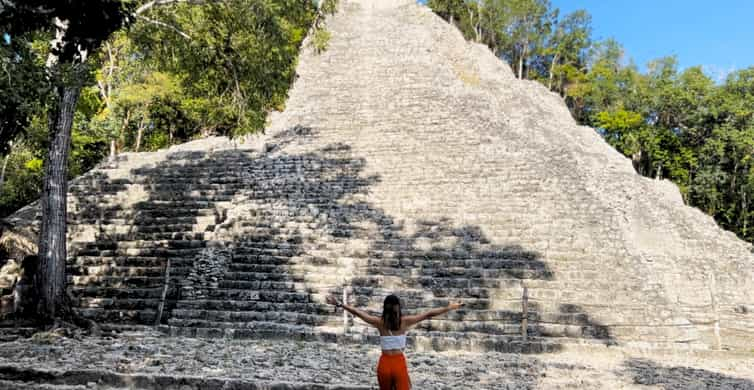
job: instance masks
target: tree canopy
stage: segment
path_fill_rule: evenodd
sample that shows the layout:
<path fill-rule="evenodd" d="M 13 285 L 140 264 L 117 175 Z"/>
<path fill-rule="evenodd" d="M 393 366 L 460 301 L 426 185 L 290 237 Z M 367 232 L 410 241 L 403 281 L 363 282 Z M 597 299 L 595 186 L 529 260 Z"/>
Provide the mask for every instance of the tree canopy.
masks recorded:
<path fill-rule="evenodd" d="M 6 158 L 0 198 L 0 214 L 6 215 L 39 197 L 48 142 L 47 119 L 54 87 L 46 67 L 51 50 L 50 43 L 55 37 L 55 26 L 49 22 L 59 15 L 61 20 L 72 19 L 66 33 L 72 37 L 64 40 L 88 51 L 89 61 L 74 118 L 68 176 L 74 177 L 90 169 L 108 155 L 112 147 L 115 152 L 154 150 L 212 134 L 236 136 L 263 130 L 267 113 L 284 106 L 288 89 L 293 80 L 297 55 L 304 38 L 318 16 L 318 4 L 323 12 L 334 12 L 336 1 L 329 0 L 319 4 L 309 0 L 137 1 L 102 1 L 103 7 L 92 9 L 79 1 L 46 2 L 41 0 L 10 2 L 6 0 L 0 10 L 0 51 L 4 76 L 0 80 L 0 150 Z M 103 25 L 114 11 L 132 23 L 129 29 Z M 77 61 L 75 50 L 69 45 L 60 50 L 59 61 Z M 83 29 L 97 30 L 95 36 L 84 39 Z M 22 23 L 22 15 L 28 16 L 32 22 Z"/>
<path fill-rule="evenodd" d="M 674 57 L 659 58 L 649 63 L 643 72 L 628 59 L 620 43 L 612 39 L 594 41 L 591 32 L 591 16 L 583 9 L 563 16 L 545 0 L 430 0 L 426 3 L 440 16 L 457 26 L 468 39 L 484 43 L 499 57 L 509 62 L 517 77 L 538 80 L 564 98 L 574 117 L 582 124 L 594 127 L 618 151 L 631 158 L 637 172 L 648 177 L 669 179 L 678 185 L 685 201 L 715 217 L 720 225 L 737 233 L 742 238 L 754 243 L 754 208 L 751 201 L 754 194 L 754 66 L 733 72 L 724 81 L 716 82 L 698 66 L 680 70 Z"/>

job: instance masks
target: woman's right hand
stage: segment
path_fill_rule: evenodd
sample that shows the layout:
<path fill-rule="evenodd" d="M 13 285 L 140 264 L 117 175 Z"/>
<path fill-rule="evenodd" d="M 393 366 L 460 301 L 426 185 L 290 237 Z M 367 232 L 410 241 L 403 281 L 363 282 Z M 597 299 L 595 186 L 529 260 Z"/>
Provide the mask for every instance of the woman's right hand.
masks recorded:
<path fill-rule="evenodd" d="M 326 302 L 329 304 L 337 306 L 341 305 L 340 304 L 340 302 L 332 296 L 327 296 L 326 298 Z"/>

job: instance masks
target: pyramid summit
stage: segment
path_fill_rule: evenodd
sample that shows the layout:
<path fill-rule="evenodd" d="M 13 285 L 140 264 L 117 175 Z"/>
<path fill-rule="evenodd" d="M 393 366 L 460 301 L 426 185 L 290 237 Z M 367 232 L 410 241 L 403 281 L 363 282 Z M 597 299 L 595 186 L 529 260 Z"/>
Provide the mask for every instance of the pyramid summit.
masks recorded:
<path fill-rule="evenodd" d="M 410 311 L 461 299 L 467 309 L 428 322 L 412 333 L 416 348 L 481 350 L 548 351 L 570 343 L 750 350 L 754 347 L 754 258 L 751 245 L 720 229 L 710 217 L 686 205 L 672 183 L 640 177 L 627 159 L 608 145 L 594 129 L 577 125 L 560 97 L 535 82 L 516 79 L 509 67 L 482 45 L 466 42 L 460 33 L 425 7 L 408 0 L 341 0 L 339 12 L 326 21 L 332 36 L 324 53 L 305 44 L 285 111 L 273 114 L 266 132 L 241 144 L 222 138 L 200 140 L 155 153 L 128 153 L 71 182 L 69 280 L 82 315 L 115 326 L 161 323 L 160 328 L 173 335 L 232 337 L 280 336 L 322 340 L 373 338 L 376 334 L 355 321 L 344 330 L 342 317 L 323 302 L 326 295 L 347 293 L 349 300 L 379 313 L 384 295 L 397 293 Z M 20 231 L 36 210 L 32 204 L 7 220 Z M 528 291 L 528 314 L 522 315 L 523 287 Z M 524 342 L 519 335 L 525 317 L 529 336 Z"/>

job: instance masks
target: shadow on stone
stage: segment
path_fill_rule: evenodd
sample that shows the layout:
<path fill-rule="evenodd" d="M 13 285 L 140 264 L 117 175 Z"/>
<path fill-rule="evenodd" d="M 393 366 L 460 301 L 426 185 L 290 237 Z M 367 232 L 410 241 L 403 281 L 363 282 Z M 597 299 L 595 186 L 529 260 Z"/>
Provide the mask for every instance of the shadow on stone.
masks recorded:
<path fill-rule="evenodd" d="M 653 386 L 658 389 L 669 390 L 712 389 L 754 389 L 754 384 L 751 380 L 732 377 L 706 370 L 687 367 L 672 367 L 664 366 L 647 359 L 630 359 L 625 364 L 625 368 L 622 373 L 631 377 L 634 384 Z"/>

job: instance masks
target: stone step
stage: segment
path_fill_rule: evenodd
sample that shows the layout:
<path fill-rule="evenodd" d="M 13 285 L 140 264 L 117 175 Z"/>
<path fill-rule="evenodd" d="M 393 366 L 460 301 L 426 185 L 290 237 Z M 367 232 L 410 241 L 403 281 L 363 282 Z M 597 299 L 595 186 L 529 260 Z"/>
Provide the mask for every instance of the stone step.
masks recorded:
<path fill-rule="evenodd" d="M 218 210 L 214 208 L 188 208 L 174 207 L 162 209 L 150 207 L 143 207 L 143 205 L 138 204 L 131 208 L 125 210 L 116 205 L 110 208 L 99 203 L 99 207 L 79 210 L 69 217 L 75 222 L 82 223 L 93 223 L 108 221 L 112 225 L 126 225 L 132 223 L 133 219 L 144 218 L 177 218 L 187 217 L 191 218 L 200 217 L 211 217 L 217 215 Z"/>
<path fill-rule="evenodd" d="M 146 232 L 124 233 L 112 233 L 107 235 L 108 237 L 120 240 L 130 240 L 161 241 L 166 240 L 189 241 L 197 240 L 202 241 L 212 236 L 207 232 L 210 232 L 214 229 L 214 225 L 204 225 L 196 224 L 193 231 L 173 232 Z M 201 232 L 194 231 L 198 229 L 202 229 L 204 230 Z"/>
<path fill-rule="evenodd" d="M 77 314 L 84 318 L 92 320 L 98 323 L 119 323 L 142 324 L 154 324 L 157 314 L 156 308 L 152 309 L 128 310 L 96 308 L 74 308 Z"/>
<path fill-rule="evenodd" d="M 127 240 L 101 239 L 95 242 L 84 242 L 71 245 L 71 250 L 85 251 L 88 250 L 110 250 L 136 248 L 165 248 L 174 249 L 197 248 L 202 248 L 207 246 L 207 242 L 202 240 L 188 240 L 178 239 L 172 240 L 168 239 L 164 240 Z"/>
<path fill-rule="evenodd" d="M 129 233 L 137 234 L 140 233 L 177 233 L 190 232 L 194 231 L 195 224 L 192 222 L 188 223 L 164 224 L 137 225 L 133 224 L 129 226 Z"/>
<path fill-rule="evenodd" d="M 259 290 L 265 290 L 289 292 L 296 292 L 304 290 L 308 287 L 303 283 L 288 281 L 257 280 L 257 281 L 244 282 L 244 288 L 240 289 L 232 289 L 230 290 L 246 291 L 250 293 Z M 214 288 L 208 291 L 216 290 L 218 288 Z"/>
<path fill-rule="evenodd" d="M 289 336 L 316 335 L 315 327 L 305 324 L 298 324 L 294 322 L 288 323 L 284 323 L 276 321 L 261 321 L 233 322 L 215 321 L 196 319 L 169 318 L 168 323 L 169 328 L 184 328 L 188 330 L 181 332 L 180 336 L 206 337 L 224 337 L 226 330 L 235 331 L 240 331 L 232 336 L 235 338 L 240 338 L 257 337 L 266 334 L 272 336 L 280 336 L 284 337 Z M 203 330 L 210 331 L 211 334 L 202 335 Z M 306 338 L 299 338 L 305 341 Z"/>
<path fill-rule="evenodd" d="M 297 214 L 295 211 L 276 212 L 272 215 L 258 210 L 252 212 L 248 215 L 251 219 L 242 220 L 237 222 L 236 227 L 251 235 L 256 235 L 265 234 L 267 230 L 274 228 L 282 234 L 295 235 L 302 224 L 308 224 L 320 221 L 315 216 Z"/>
<path fill-rule="evenodd" d="M 448 305 L 450 301 L 464 303 L 466 308 L 470 310 L 488 310 L 493 307 L 491 301 L 487 299 L 468 297 L 459 292 L 453 296 L 436 296 L 428 292 L 422 292 L 421 296 L 413 298 L 407 296 L 405 290 L 390 291 L 400 296 L 403 303 L 402 307 L 409 311 L 414 310 L 422 310 L 433 307 L 443 307 Z M 382 302 L 387 294 L 383 293 L 378 295 L 362 296 L 364 295 L 349 296 L 349 302 L 358 307 L 372 307 L 377 308 L 381 311 Z"/>
<path fill-rule="evenodd" d="M 138 178 L 119 184 L 106 181 L 87 182 L 86 184 L 73 184 L 69 186 L 69 192 L 78 196 L 85 195 L 128 191 L 133 189 L 144 190 L 150 193 L 154 191 L 171 190 L 185 188 L 188 184 L 194 191 L 219 191 L 238 190 L 248 188 L 248 184 L 243 180 L 236 180 L 232 182 L 228 182 L 220 183 L 202 180 L 196 176 L 187 176 L 185 181 L 176 181 L 172 178 L 164 180 L 146 182 Z M 227 174 L 232 178 L 232 173 L 223 172 L 223 177 Z"/>
<path fill-rule="evenodd" d="M 146 288 L 163 286 L 166 279 L 162 276 L 116 276 L 106 275 L 86 276 L 68 275 L 68 282 L 70 286 L 92 286 L 122 288 Z M 170 285 L 175 285 L 181 281 L 184 277 L 171 274 L 170 281 Z"/>
<path fill-rule="evenodd" d="M 470 288 L 438 288 L 425 290 L 421 290 L 418 299 L 422 299 L 428 295 L 431 295 L 437 298 L 454 299 L 489 300 L 491 297 L 490 289 L 469 287 Z M 364 298 L 369 299 L 373 297 L 379 297 L 382 299 L 392 291 L 404 299 L 409 306 L 415 300 L 405 294 L 410 290 L 398 287 L 392 289 L 365 287 L 361 287 L 354 290 L 353 296 L 358 302 Z"/>
<path fill-rule="evenodd" d="M 178 325 L 161 326 L 160 330 L 172 336 L 211 338 L 235 338 L 239 339 L 254 338 L 281 338 L 292 340 L 331 342 L 341 342 L 379 345 L 379 338 L 373 330 L 370 334 L 357 333 L 344 335 L 330 331 L 319 331 L 307 326 L 259 322 L 239 323 L 244 326 L 239 328 L 238 323 L 204 322 L 192 322 L 192 326 L 184 326 L 185 322 Z M 431 350 L 438 351 L 454 350 L 477 351 L 495 351 L 507 353 L 535 353 L 556 352 L 562 349 L 563 344 L 605 344 L 599 340 L 539 337 L 528 337 L 525 341 L 521 336 L 509 335 L 493 335 L 470 332 L 466 333 L 454 332 L 428 332 L 420 335 L 409 335 L 407 342 L 413 349 L 421 351 Z"/>
<path fill-rule="evenodd" d="M 100 327 L 103 331 L 113 333 L 134 333 L 138 335 L 154 332 L 155 330 L 154 324 L 146 325 L 135 324 L 113 323 L 100 323 Z"/>
<path fill-rule="evenodd" d="M 157 309 L 160 302 L 159 298 L 126 299 L 110 298 L 99 298 L 83 297 L 78 299 L 78 303 L 77 307 L 81 309 L 94 308 L 99 308 L 107 310 L 124 310 L 129 311 L 150 309 L 149 310 Z"/>
<path fill-rule="evenodd" d="M 303 275 L 280 274 L 264 273 L 247 273 L 247 279 L 243 280 L 226 278 L 219 280 L 219 287 L 223 289 L 254 289 L 257 283 L 264 281 L 291 282 L 305 282 L 305 279 Z"/>
<path fill-rule="evenodd" d="M 259 253 L 252 255 L 246 255 L 234 248 L 233 251 L 233 258 L 231 262 L 241 264 L 291 264 L 291 258 L 297 255 L 297 252 L 291 249 L 285 250 L 260 250 Z"/>
<path fill-rule="evenodd" d="M 126 268 L 133 267 L 143 267 L 164 269 L 167 259 L 160 257 L 125 256 L 117 257 L 78 256 L 68 260 L 68 265 L 78 267 L 122 267 Z M 193 265 L 195 260 L 192 256 L 188 258 L 170 258 L 171 264 L 171 269 L 174 267 L 178 268 L 189 267 Z"/>
<path fill-rule="evenodd" d="M 75 256 L 99 257 L 106 258 L 133 257 L 148 257 L 171 258 L 193 258 L 202 248 L 185 248 L 181 249 L 175 248 L 167 248 L 159 246 L 154 247 L 132 248 L 119 248 L 112 250 L 100 250 L 93 248 L 75 252 Z"/>
<path fill-rule="evenodd" d="M 72 213 L 70 220 L 71 225 L 83 225 L 90 224 L 102 230 L 111 230 L 110 228 L 126 226 L 130 228 L 134 226 L 155 226 L 185 224 L 197 224 L 199 220 L 203 222 L 210 221 L 213 223 L 217 220 L 218 215 L 189 215 L 163 216 L 135 215 L 125 218 L 119 218 L 103 217 L 98 215 L 93 218 L 83 214 L 77 213 Z"/>
<path fill-rule="evenodd" d="M 134 209 L 139 210 L 163 210 L 171 208 L 188 209 L 215 209 L 215 202 L 192 200 L 151 200 L 138 203 L 134 205 Z"/>
<path fill-rule="evenodd" d="M 286 273 L 291 271 L 291 266 L 281 259 L 279 263 L 241 263 L 235 262 L 236 258 L 234 256 L 233 262 L 228 265 L 228 270 L 232 276 L 235 273 Z"/>
<path fill-rule="evenodd" d="M 313 303 L 302 303 L 255 301 L 219 300 L 182 300 L 176 302 L 176 309 L 191 310 L 241 311 L 258 311 L 262 312 L 269 311 L 295 312 L 328 316 L 336 314 L 332 306 Z"/>
<path fill-rule="evenodd" d="M 280 268 L 256 272 L 237 271 L 235 272 L 225 272 L 223 281 L 230 283 L 231 282 L 262 281 L 260 280 L 289 281 L 305 281 L 305 276 L 301 273 L 291 271 L 289 267 L 278 267 Z M 328 282 L 328 277 L 332 277 L 334 281 L 341 281 L 342 277 L 330 275 L 324 273 L 321 275 L 317 275 L 318 282 Z"/>
<path fill-rule="evenodd" d="M 132 287 L 124 288 L 97 286 L 88 285 L 90 286 L 71 286 L 70 288 L 74 296 L 81 297 L 100 298 L 135 299 L 144 299 L 153 298 L 158 299 L 161 297 L 164 287 L 154 287 L 148 288 L 138 287 L 140 288 Z"/>
<path fill-rule="evenodd" d="M 261 283 L 259 282 L 248 282 L 250 288 L 244 289 L 235 289 L 222 287 L 217 289 L 211 289 L 207 291 L 207 299 L 250 300 L 273 302 L 302 303 L 312 303 L 312 294 L 294 291 L 260 290 L 252 290 L 253 285 L 250 283 Z"/>
<path fill-rule="evenodd" d="M 206 197 L 225 196 L 232 196 L 248 188 L 244 183 L 227 183 L 221 184 L 217 183 L 199 184 L 176 184 L 160 182 L 155 183 L 144 187 L 144 190 L 148 192 L 150 200 L 155 199 L 159 200 L 161 196 L 168 195 L 175 197 L 190 199 L 202 199 Z"/>
<path fill-rule="evenodd" d="M 222 162 L 218 161 L 202 164 L 196 167 L 187 166 L 183 166 L 178 170 L 167 173 L 159 172 L 149 168 L 146 169 L 138 168 L 131 171 L 135 176 L 131 182 L 143 183 L 145 184 L 170 182 L 195 184 L 210 183 L 229 184 L 242 182 L 246 172 L 254 168 L 254 160 L 250 159 L 245 161 L 239 160 L 235 162 L 226 161 Z M 195 162 L 191 160 L 186 160 L 189 165 Z M 222 172 L 222 176 L 217 175 Z"/>
<path fill-rule="evenodd" d="M 171 325 L 184 326 L 194 326 L 203 327 L 204 321 L 228 323 L 244 323 L 264 321 L 288 324 L 308 325 L 312 326 L 333 325 L 342 324 L 342 318 L 335 316 L 328 316 L 298 312 L 276 311 L 231 311 L 174 309 L 171 313 L 172 317 L 167 323 Z M 192 321 L 200 321 L 193 324 Z"/>
<path fill-rule="evenodd" d="M 468 277 L 492 279 L 547 279 L 552 277 L 549 271 L 542 269 L 517 269 L 513 268 L 505 269 L 477 269 L 455 268 L 444 268 L 394 267 L 383 266 L 379 267 L 375 266 L 370 266 L 366 268 L 368 274 L 398 276 L 409 278 L 432 277 L 451 277 Z"/>
<path fill-rule="evenodd" d="M 342 324 L 342 319 L 337 315 L 319 315 L 303 314 L 299 312 L 289 312 L 277 310 L 273 311 L 262 311 L 196 310 L 176 309 L 172 311 L 173 318 L 184 320 L 200 320 L 225 323 L 232 322 L 243 322 L 264 321 L 301 324 L 316 326 L 328 325 L 335 326 Z M 418 325 L 413 332 L 423 333 L 430 332 L 474 332 L 482 334 L 517 334 L 521 333 L 520 316 L 510 312 L 510 317 L 500 321 L 468 322 L 445 320 L 438 320 L 426 321 Z M 184 326 L 201 326 L 202 323 L 188 324 L 184 321 L 175 321 L 168 324 Z M 538 335 L 539 326 L 532 323 L 529 327 L 529 335 Z"/>
<path fill-rule="evenodd" d="M 419 256 L 389 260 L 372 260 L 371 263 L 377 267 L 420 267 L 430 269 L 447 269 L 451 270 L 466 269 L 534 269 L 538 270 L 547 268 L 543 262 L 536 260 L 503 257 L 494 259 L 476 258 L 472 255 L 459 255 L 464 257 L 454 257 L 438 260 L 432 256 L 437 254 L 427 253 L 429 254 Z"/>
<path fill-rule="evenodd" d="M 65 267 L 67 275 L 78 276 L 116 276 L 120 277 L 129 276 L 137 276 L 158 277 L 163 275 L 164 267 L 123 267 L 101 266 L 89 266 L 85 267 L 79 266 L 69 266 Z M 171 270 L 172 274 L 174 270 L 178 273 L 187 274 L 181 269 Z"/>
<path fill-rule="evenodd" d="M 148 187 L 139 189 L 147 192 L 147 199 L 142 202 L 226 202 L 231 200 L 238 194 L 247 192 L 242 188 L 234 189 L 198 190 L 189 185 L 183 185 L 173 186 L 165 185 L 158 189 Z M 96 190 L 91 193 L 83 194 L 72 193 L 72 197 L 79 199 L 82 203 L 96 199 L 98 205 L 116 204 L 122 197 L 123 190 L 117 191 L 106 191 Z"/>
<path fill-rule="evenodd" d="M 494 334 L 498 335 L 509 334 L 521 334 L 521 313 L 509 313 L 509 317 L 499 321 L 472 321 L 465 319 L 455 321 L 448 319 L 437 319 L 423 322 L 417 325 L 416 329 L 428 332 L 473 332 L 483 334 Z M 582 338 L 602 338 L 607 336 L 603 334 L 604 328 L 595 325 L 557 324 L 539 322 L 537 313 L 530 313 L 527 329 L 529 335 L 536 336 Z"/>
<path fill-rule="evenodd" d="M 164 267 L 122 267 L 100 266 L 81 267 L 73 266 L 67 266 L 67 275 L 81 277 L 98 277 L 103 276 L 115 278 L 143 277 L 158 278 L 164 278 Z M 171 281 L 177 278 L 184 278 L 189 275 L 192 270 L 192 267 L 175 267 L 171 265 L 170 273 L 171 275 Z"/>
<path fill-rule="evenodd" d="M 235 198 L 237 194 L 233 192 L 212 194 L 200 194 L 192 195 L 193 191 L 190 186 L 185 186 L 187 187 L 177 189 L 173 192 L 163 191 L 150 193 L 148 202 L 156 202 L 175 203 L 183 205 L 187 204 L 189 202 L 199 202 L 199 203 L 212 205 L 213 203 L 230 202 Z"/>

